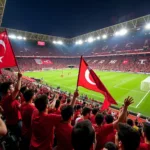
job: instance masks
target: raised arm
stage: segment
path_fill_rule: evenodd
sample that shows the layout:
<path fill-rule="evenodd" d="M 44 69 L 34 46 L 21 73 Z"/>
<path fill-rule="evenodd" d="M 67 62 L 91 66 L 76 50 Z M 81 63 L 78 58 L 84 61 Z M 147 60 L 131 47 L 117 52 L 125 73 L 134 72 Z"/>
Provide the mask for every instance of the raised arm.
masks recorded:
<path fill-rule="evenodd" d="M 71 104 L 72 108 L 74 106 L 76 99 L 79 95 L 79 94 L 77 89 L 74 93 L 73 98 Z"/>
<path fill-rule="evenodd" d="M 114 128 L 118 128 L 118 123 L 120 122 L 124 122 L 126 120 L 127 114 L 127 110 L 130 104 L 131 105 L 133 102 L 133 98 L 131 97 L 127 97 L 124 101 L 124 106 L 119 115 L 119 116 L 118 120 L 117 120 L 113 122 Z"/>
<path fill-rule="evenodd" d="M 16 86 L 14 92 L 12 94 L 12 99 L 14 100 L 17 96 L 18 95 L 21 88 L 21 82 L 22 74 L 20 73 L 18 73 L 18 78 Z"/>
<path fill-rule="evenodd" d="M 6 135 L 7 133 L 7 129 L 5 124 L 1 118 L 0 119 L 0 136 Z"/>

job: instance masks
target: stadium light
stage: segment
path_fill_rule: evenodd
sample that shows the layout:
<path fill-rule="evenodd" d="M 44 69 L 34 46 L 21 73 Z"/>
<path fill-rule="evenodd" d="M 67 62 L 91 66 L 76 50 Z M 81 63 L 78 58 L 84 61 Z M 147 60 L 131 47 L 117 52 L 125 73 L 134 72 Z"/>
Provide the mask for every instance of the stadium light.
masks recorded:
<path fill-rule="evenodd" d="M 108 38 L 107 37 L 107 35 L 105 34 L 101 37 L 104 39 Z"/>
<path fill-rule="evenodd" d="M 88 40 L 89 43 L 92 43 L 94 41 L 93 37 L 89 37 Z"/>
<path fill-rule="evenodd" d="M 76 40 L 76 45 L 82 45 L 83 43 L 83 41 L 81 40 L 77 41 Z"/>
<path fill-rule="evenodd" d="M 98 36 L 97 39 L 98 40 L 101 38 Z"/>
<path fill-rule="evenodd" d="M 17 39 L 22 40 L 24 38 L 21 36 L 17 36 Z"/>
<path fill-rule="evenodd" d="M 62 45 L 64 43 L 62 41 L 58 41 L 57 44 Z"/>
<path fill-rule="evenodd" d="M 128 30 L 126 29 L 122 29 L 119 31 L 115 32 L 115 34 L 113 35 L 118 36 L 122 36 L 126 34 L 127 34 Z"/>
<path fill-rule="evenodd" d="M 54 41 L 52 42 L 55 44 L 58 42 Z"/>
<path fill-rule="evenodd" d="M 145 29 L 150 29 L 150 23 L 148 23 L 145 25 Z"/>
<path fill-rule="evenodd" d="M 13 35 L 9 35 L 9 38 L 14 39 L 18 38 L 16 36 L 12 34 Z"/>
<path fill-rule="evenodd" d="M 24 40 L 26 40 L 26 37 L 23 37 Z"/>

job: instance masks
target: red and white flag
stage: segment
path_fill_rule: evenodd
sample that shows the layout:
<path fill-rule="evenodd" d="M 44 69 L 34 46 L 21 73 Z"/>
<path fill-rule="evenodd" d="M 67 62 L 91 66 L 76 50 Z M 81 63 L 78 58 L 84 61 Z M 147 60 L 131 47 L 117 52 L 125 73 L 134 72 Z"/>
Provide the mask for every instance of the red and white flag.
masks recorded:
<path fill-rule="evenodd" d="M 81 55 L 80 65 L 78 78 L 77 85 L 77 86 L 81 86 L 85 88 L 93 91 L 98 92 L 104 95 L 105 97 L 105 99 L 102 107 L 101 110 L 105 110 L 106 109 L 112 104 L 117 104 L 116 102 L 102 82 L 97 76 L 95 73 L 88 65 L 82 57 Z"/>
<path fill-rule="evenodd" d="M 17 66 L 17 63 L 14 55 L 13 50 L 10 43 L 8 36 L 6 31 L 5 31 L 1 33 L 0 34 L 0 68 L 5 68 L 10 67 Z"/>
<path fill-rule="evenodd" d="M 44 64 L 48 65 L 46 64 L 53 64 L 53 62 L 51 60 L 47 59 L 35 59 L 35 62 L 40 65 Z"/>

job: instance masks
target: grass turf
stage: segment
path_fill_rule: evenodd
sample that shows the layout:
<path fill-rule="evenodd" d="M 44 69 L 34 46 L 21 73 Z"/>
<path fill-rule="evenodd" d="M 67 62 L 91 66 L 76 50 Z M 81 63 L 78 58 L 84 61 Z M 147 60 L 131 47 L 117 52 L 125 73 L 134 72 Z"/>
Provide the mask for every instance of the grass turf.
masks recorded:
<path fill-rule="evenodd" d="M 146 92 L 140 90 L 140 87 L 141 81 L 148 77 L 148 75 L 142 74 L 120 73 L 122 72 L 108 72 L 96 71 L 97 74 L 108 89 L 117 102 L 119 107 L 120 106 L 122 105 L 125 98 L 131 95 L 134 99 L 134 104 L 128 109 L 134 112 L 139 112 L 146 116 L 150 116 L 150 94 Z M 76 86 L 78 71 L 77 69 L 66 69 L 64 70 L 54 70 L 50 71 L 34 72 L 25 72 L 24 75 L 26 76 L 38 78 L 43 78 L 44 81 L 50 85 L 54 87 L 60 86 L 62 90 L 64 90 L 73 93 L 73 92 L 76 88 Z M 104 98 L 102 94 L 91 91 L 90 91 L 81 87 L 79 87 L 79 93 L 82 94 L 87 94 L 89 98 L 93 98 L 99 101 L 103 101 L 105 99 Z M 61 76 L 63 72 L 63 77 L 61 77 Z M 70 73 L 69 75 L 67 74 Z"/>

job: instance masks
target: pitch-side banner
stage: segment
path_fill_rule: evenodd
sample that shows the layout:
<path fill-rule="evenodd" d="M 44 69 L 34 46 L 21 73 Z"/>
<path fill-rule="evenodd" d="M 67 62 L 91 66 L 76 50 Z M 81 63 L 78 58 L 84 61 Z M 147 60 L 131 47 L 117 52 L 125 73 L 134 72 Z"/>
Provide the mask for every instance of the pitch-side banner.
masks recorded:
<path fill-rule="evenodd" d="M 49 59 L 35 59 L 35 62 L 40 65 L 43 64 L 53 64 L 53 62 Z"/>

